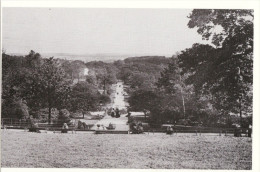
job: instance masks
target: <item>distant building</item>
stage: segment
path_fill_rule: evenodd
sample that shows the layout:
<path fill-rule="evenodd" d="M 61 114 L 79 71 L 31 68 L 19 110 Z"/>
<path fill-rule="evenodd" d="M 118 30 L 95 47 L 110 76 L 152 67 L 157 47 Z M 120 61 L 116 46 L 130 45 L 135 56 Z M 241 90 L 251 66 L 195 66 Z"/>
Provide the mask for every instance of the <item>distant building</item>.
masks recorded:
<path fill-rule="evenodd" d="M 90 75 L 89 74 L 89 70 L 90 69 L 86 68 L 84 70 L 84 76 Z"/>
<path fill-rule="evenodd" d="M 135 120 L 144 122 L 148 122 L 147 121 L 150 117 L 150 113 L 147 113 L 145 116 L 144 112 L 129 112 L 131 113 L 130 117 Z"/>
<path fill-rule="evenodd" d="M 101 94 L 107 94 L 107 90 L 100 89 L 97 91 Z"/>
<path fill-rule="evenodd" d="M 73 84 L 71 85 L 74 85 L 81 82 L 85 82 L 87 80 L 84 78 L 78 78 L 80 79 L 75 79 L 73 80 Z"/>

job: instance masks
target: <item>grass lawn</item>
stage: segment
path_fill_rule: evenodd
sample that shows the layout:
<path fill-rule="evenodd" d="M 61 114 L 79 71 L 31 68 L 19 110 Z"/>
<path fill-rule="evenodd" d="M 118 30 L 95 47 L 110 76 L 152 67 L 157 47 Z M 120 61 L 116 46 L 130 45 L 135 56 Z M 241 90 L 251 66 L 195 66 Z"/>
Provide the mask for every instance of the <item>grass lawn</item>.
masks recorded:
<path fill-rule="evenodd" d="M 172 135 L 160 134 L 124 135 L 97 135 L 90 133 L 64 134 L 54 133 L 31 133 L 18 130 L 1 130 L 1 163 L 2 167 L 48 167 L 55 168 L 59 167 L 68 168 L 133 168 L 184 169 L 251 169 L 252 163 L 252 139 L 247 137 L 237 138 L 230 136 L 218 136 L 218 134 L 203 134 L 200 136 L 195 136 L 195 134 L 184 134 Z"/>

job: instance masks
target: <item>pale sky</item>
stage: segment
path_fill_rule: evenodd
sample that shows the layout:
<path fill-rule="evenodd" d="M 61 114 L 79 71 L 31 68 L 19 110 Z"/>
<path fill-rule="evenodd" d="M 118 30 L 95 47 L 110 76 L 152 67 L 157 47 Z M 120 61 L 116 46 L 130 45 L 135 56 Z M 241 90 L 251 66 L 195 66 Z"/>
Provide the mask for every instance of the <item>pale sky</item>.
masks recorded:
<path fill-rule="evenodd" d="M 192 10 L 176 9 L 114 9 L 102 8 L 98 9 L 84 8 L 73 9 L 65 8 L 3 8 L 2 37 L 3 48 L 9 53 L 20 53 L 27 54 L 31 50 L 41 53 L 62 53 L 85 54 L 110 53 L 123 54 L 170 55 L 187 48 L 191 47 L 194 42 L 205 43 L 197 33 L 195 29 L 189 29 L 187 25 L 189 20 L 187 17 Z"/>

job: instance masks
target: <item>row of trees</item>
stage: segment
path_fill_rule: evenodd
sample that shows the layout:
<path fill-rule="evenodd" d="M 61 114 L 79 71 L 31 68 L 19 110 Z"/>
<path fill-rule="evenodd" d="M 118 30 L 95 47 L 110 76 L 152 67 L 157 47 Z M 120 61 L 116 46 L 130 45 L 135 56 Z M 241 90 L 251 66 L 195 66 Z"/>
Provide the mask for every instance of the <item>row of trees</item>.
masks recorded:
<path fill-rule="evenodd" d="M 204 124 L 212 125 L 217 122 L 222 118 L 228 119 L 230 113 L 239 114 L 242 118 L 242 114 L 252 114 L 252 93 L 253 71 L 253 10 L 193 10 L 189 17 L 188 28 L 197 28 L 197 32 L 202 35 L 202 38 L 211 41 L 211 45 L 207 45 L 195 43 L 193 46 L 182 51 L 172 58 L 168 65 L 161 73 L 155 84 L 153 82 L 154 89 L 139 89 L 134 92 L 130 98 L 129 102 L 132 109 L 137 110 L 150 111 L 152 116 L 152 122 L 174 122 L 179 119 L 184 118 L 190 118 L 195 120 L 204 122 Z"/>
<path fill-rule="evenodd" d="M 121 79 L 125 84 L 129 85 L 128 92 L 130 94 L 138 90 L 154 90 L 155 86 L 155 84 L 160 76 L 160 72 L 165 68 L 170 60 L 169 59 L 169 58 L 158 56 L 146 56 L 142 57 L 131 57 L 126 59 L 122 61 L 118 61 L 114 62 L 114 65 L 119 69 L 117 74 L 117 78 Z"/>
<path fill-rule="evenodd" d="M 76 85 L 73 81 L 76 77 L 78 80 L 78 75 L 73 75 L 79 71 L 79 64 L 83 70 L 84 68 L 83 64 L 79 61 L 73 61 L 71 62 L 52 58 L 42 58 L 40 54 L 33 51 L 31 51 L 26 57 L 11 56 L 4 53 L 2 54 L 3 60 L 3 80 L 2 103 L 2 118 L 28 118 L 30 114 L 36 118 L 40 118 L 43 111 L 47 108 L 48 114 L 48 121 L 51 122 L 52 118 L 56 118 L 54 114 L 55 109 L 62 112 L 66 109 L 71 112 L 76 112 L 84 114 L 91 110 L 96 110 L 99 108 L 101 101 L 103 104 L 111 102 L 110 101 L 109 95 L 103 95 L 98 92 L 99 87 L 98 80 L 94 80 L 102 74 L 95 74 L 94 76 L 86 76 L 85 81 L 76 83 Z"/>

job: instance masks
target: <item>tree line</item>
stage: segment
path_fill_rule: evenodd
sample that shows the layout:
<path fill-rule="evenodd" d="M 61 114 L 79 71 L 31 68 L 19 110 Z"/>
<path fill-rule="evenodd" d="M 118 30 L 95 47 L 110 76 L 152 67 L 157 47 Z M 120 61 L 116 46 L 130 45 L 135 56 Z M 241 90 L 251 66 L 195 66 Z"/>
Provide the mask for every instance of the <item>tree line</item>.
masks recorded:
<path fill-rule="evenodd" d="M 94 67 L 81 61 L 69 61 L 60 59 L 56 59 L 52 57 L 48 58 L 42 58 L 40 54 L 30 50 L 30 53 L 26 56 L 12 56 L 5 53 L 2 54 L 3 63 L 2 72 L 3 70 L 2 85 L 2 118 L 15 118 L 24 119 L 30 116 L 39 119 L 43 118 L 51 122 L 52 120 L 59 119 L 59 116 L 68 116 L 70 112 L 84 115 L 90 111 L 95 111 L 100 109 L 100 107 L 111 101 L 110 99 L 109 92 L 106 94 L 101 94 L 98 89 L 103 89 L 103 80 L 107 81 L 106 89 L 109 90 L 112 83 L 116 83 L 115 76 L 111 71 L 109 76 L 107 76 L 107 72 L 101 71 L 107 69 L 107 66 L 103 65 L 96 67 Z M 94 73 L 87 75 L 83 75 L 82 72 L 88 66 Z"/>

